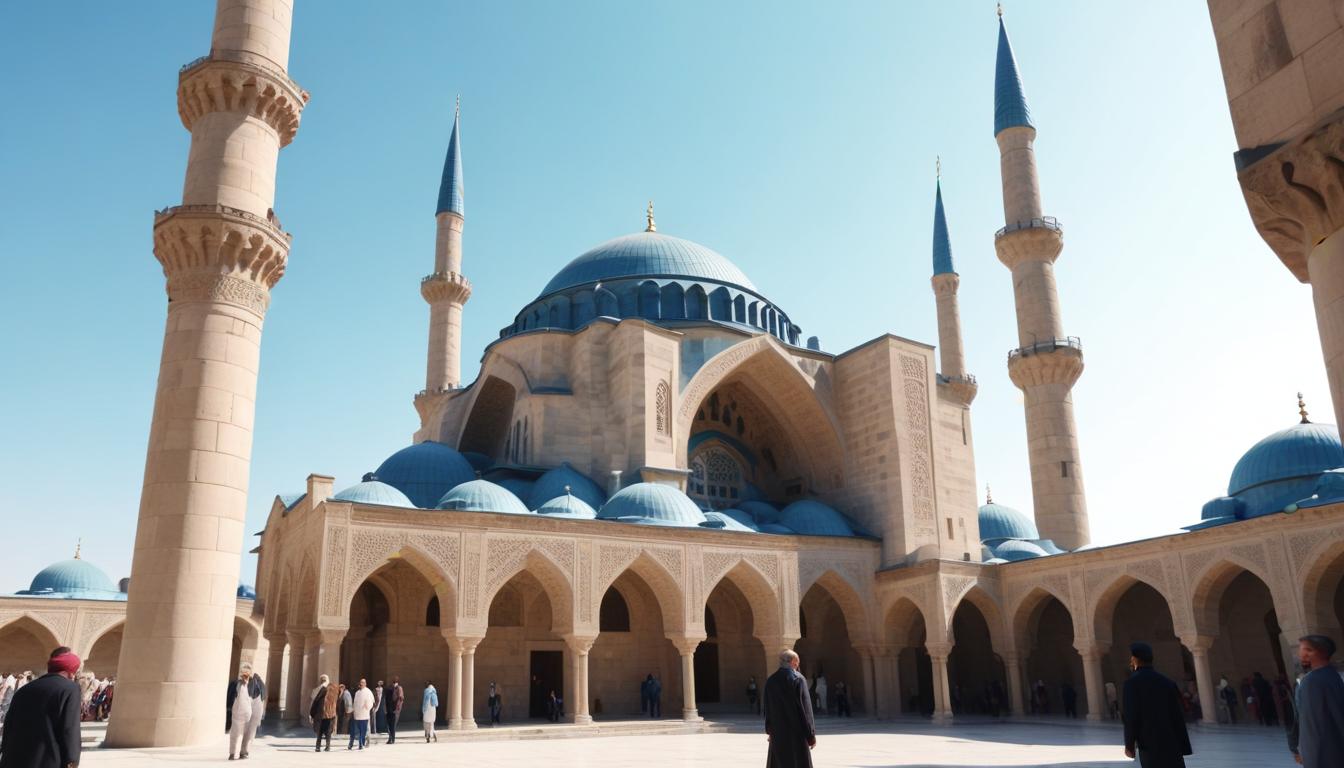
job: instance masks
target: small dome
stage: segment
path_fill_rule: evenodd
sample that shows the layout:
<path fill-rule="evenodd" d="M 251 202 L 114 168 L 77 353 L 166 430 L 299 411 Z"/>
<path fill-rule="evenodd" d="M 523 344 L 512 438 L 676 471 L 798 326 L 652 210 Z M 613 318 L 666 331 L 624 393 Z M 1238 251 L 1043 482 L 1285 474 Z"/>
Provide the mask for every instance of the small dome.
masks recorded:
<path fill-rule="evenodd" d="M 742 501 L 737 506 L 737 508 L 751 515 L 755 522 L 759 524 L 778 522 L 780 516 L 780 512 L 777 508 L 765 501 Z"/>
<path fill-rule="evenodd" d="M 552 499 L 541 505 L 535 510 L 538 514 L 556 517 L 579 519 L 596 519 L 597 513 L 593 507 L 575 495 L 565 494 Z"/>
<path fill-rule="evenodd" d="M 534 508 L 538 507 L 550 500 L 569 493 L 579 498 L 594 509 L 600 508 L 606 499 L 606 495 L 596 483 L 566 462 L 559 467 L 549 470 L 536 480 L 529 493 L 528 505 Z"/>
<path fill-rule="evenodd" d="M 1245 505 L 1243 501 L 1234 497 L 1218 497 L 1207 502 L 1203 505 L 1201 519 L 1206 520 L 1225 519 L 1229 520 L 1242 518 L 1245 511 Z"/>
<path fill-rule="evenodd" d="M 578 256 L 553 277 L 542 291 L 543 296 L 571 287 L 620 278 L 653 277 L 675 277 L 707 280 L 755 291 L 755 287 L 742 271 L 724 256 L 700 244 L 656 232 L 641 232 L 609 240 Z"/>
<path fill-rule="evenodd" d="M 117 593 L 117 588 L 105 573 L 96 566 L 82 559 L 75 558 L 58 562 L 48 566 L 39 572 L 32 581 L 28 590 L 18 594 L 62 594 L 75 595 L 86 592 L 100 593 Z"/>
<path fill-rule="evenodd" d="M 705 515 L 690 498 L 675 487 L 655 483 L 641 482 L 623 488 L 609 499 L 598 511 L 598 518 L 602 519 L 656 525 L 692 527 L 698 526 L 706 520 Z"/>
<path fill-rule="evenodd" d="M 763 523 L 759 525 L 759 531 L 763 533 L 769 533 L 785 535 L 794 535 L 795 531 L 785 526 L 775 523 Z"/>
<path fill-rule="evenodd" d="M 468 451 L 460 453 L 476 472 L 484 472 L 494 466 L 494 461 L 491 457 L 479 452 Z"/>
<path fill-rule="evenodd" d="M 513 514 L 531 514 L 530 510 L 510 491 L 494 483 L 484 480 L 476 479 L 459 484 L 446 493 L 437 504 L 437 509 L 458 511 L 491 512 Z"/>
<path fill-rule="evenodd" d="M 491 481 L 513 493 L 518 499 L 526 504 L 531 495 L 531 491 L 534 485 L 534 481 L 525 478 L 517 477 L 505 477 L 500 479 Z"/>
<path fill-rule="evenodd" d="M 1265 437 L 1249 449 L 1236 464 L 1229 479 L 1227 496 L 1236 496 L 1249 489 L 1272 482 L 1316 476 L 1328 470 L 1344 467 L 1344 452 L 1337 428 L 1332 424 L 1299 423 Z"/>
<path fill-rule="evenodd" d="M 1022 540 L 1008 540 L 992 548 L 998 558 L 1009 561 L 1017 561 L 1046 556 L 1047 552 L 1035 543 Z"/>
<path fill-rule="evenodd" d="M 994 557 L 982 560 L 983 564 L 1004 564 L 1010 561 L 1001 558 Z"/>
<path fill-rule="evenodd" d="M 236 594 L 238 598 L 245 599 L 251 599 L 255 600 L 257 595 L 254 587 L 246 584 L 239 584 Z"/>
<path fill-rule="evenodd" d="M 837 536 L 854 537 L 854 531 L 842 515 L 834 509 L 820 502 L 813 500 L 801 500 L 789 504 L 780 514 L 779 523 L 799 534 L 808 535 Z"/>
<path fill-rule="evenodd" d="M 700 525 L 705 528 L 743 532 L 755 532 L 754 526 L 747 525 L 732 516 L 720 511 L 709 511 L 704 513 L 706 521 Z"/>
<path fill-rule="evenodd" d="M 375 479 L 376 476 L 371 473 L 365 475 L 362 482 L 343 490 L 332 497 L 334 500 L 365 504 L 410 508 L 416 507 L 403 492 L 392 486 Z"/>
<path fill-rule="evenodd" d="M 473 479 L 476 475 L 470 463 L 457 451 L 441 443 L 428 441 L 401 449 L 385 460 L 374 473 L 379 480 L 399 490 L 407 496 L 414 506 L 427 509 L 433 508 L 443 495 L 456 486 Z"/>
<path fill-rule="evenodd" d="M 752 530 L 758 530 L 756 519 L 749 513 L 743 510 L 734 508 L 719 510 L 717 513 L 731 518 Z M 707 518 L 710 513 L 706 513 Z"/>
<path fill-rule="evenodd" d="M 1024 513 L 1005 505 L 990 502 L 980 507 L 978 516 L 979 538 L 983 542 L 1011 539 L 1021 539 L 1034 540 L 1039 538 L 1038 530 L 1033 520 Z"/>

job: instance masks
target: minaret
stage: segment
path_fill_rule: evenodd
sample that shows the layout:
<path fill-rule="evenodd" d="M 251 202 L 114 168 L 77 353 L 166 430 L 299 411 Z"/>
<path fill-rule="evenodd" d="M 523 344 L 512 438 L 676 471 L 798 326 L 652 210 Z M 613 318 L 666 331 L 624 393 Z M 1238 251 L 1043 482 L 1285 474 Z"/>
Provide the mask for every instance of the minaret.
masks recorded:
<path fill-rule="evenodd" d="M 160 747 L 208 744 L 220 739 L 219 684 L 235 675 L 229 667 L 244 529 L 262 325 L 272 289 L 284 272 L 291 241 L 272 211 L 279 149 L 294 139 L 307 95 L 287 75 L 292 7 L 290 0 L 218 0 L 210 53 L 180 71 L 177 98 L 180 119 L 192 135 L 181 205 L 155 212 L 154 253 L 166 276 L 167 319 L 148 447 L 118 675 L 117 706 L 105 740 L 109 747 Z"/>
<path fill-rule="evenodd" d="M 932 253 L 933 265 L 932 286 L 936 300 L 941 375 L 940 380 L 963 405 L 969 406 L 978 391 L 975 378 L 966 373 L 958 301 L 959 276 L 954 268 L 941 190 L 941 159 L 937 163 L 937 172 Z"/>
<path fill-rule="evenodd" d="M 460 386 L 461 322 L 463 306 L 471 295 L 471 283 L 461 274 L 462 236 L 464 221 L 464 187 L 460 143 L 460 100 L 448 145 L 441 182 L 436 213 L 437 231 L 434 272 L 422 279 L 421 294 L 430 306 L 430 320 L 425 394 L 442 392 Z"/>
<path fill-rule="evenodd" d="M 1071 551 L 1089 543 L 1090 537 L 1071 390 L 1083 370 L 1083 355 L 1078 339 L 1064 336 L 1053 266 L 1063 247 L 1062 231 L 1056 219 L 1043 216 L 1033 146 L 1036 133 L 1027 106 L 1013 53 L 1000 10 L 995 87 L 995 136 L 1001 152 L 1001 170 L 1006 226 L 995 234 L 995 245 L 999 260 L 1012 271 L 1020 346 L 1009 353 L 1008 367 L 1011 380 L 1024 394 L 1035 515 L 1040 535 Z"/>

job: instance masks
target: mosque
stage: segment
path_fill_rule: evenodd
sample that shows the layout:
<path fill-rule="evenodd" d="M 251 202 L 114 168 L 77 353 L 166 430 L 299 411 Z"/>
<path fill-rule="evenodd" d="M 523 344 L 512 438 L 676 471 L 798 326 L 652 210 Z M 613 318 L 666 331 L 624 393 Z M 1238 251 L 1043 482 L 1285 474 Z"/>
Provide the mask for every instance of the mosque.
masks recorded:
<path fill-rule="evenodd" d="M 22 594 L 0 599 L 0 669 L 38 666 L 47 648 L 63 642 L 121 681 L 109 745 L 197 744 L 214 731 L 228 637 L 234 663 L 250 660 L 268 680 L 271 715 L 297 720 L 320 673 L 341 679 L 401 677 L 413 699 L 423 679 L 437 681 L 447 728 L 475 729 L 490 684 L 502 688 L 506 721 L 538 716 L 550 688 L 564 693 L 572 723 L 639 715 L 637 679 L 659 675 L 666 714 L 687 720 L 747 710 L 746 683 L 771 673 L 779 648 L 796 648 L 808 674 L 847 684 L 855 709 L 877 718 L 919 713 L 942 719 L 978 711 L 981 692 L 998 682 L 1015 712 L 1026 712 L 1029 684 L 1074 685 L 1087 718 L 1104 716 L 1104 683 L 1124 680 L 1129 641 L 1151 641 L 1159 670 L 1195 689 L 1211 721 L 1216 677 L 1291 674 L 1296 637 L 1311 631 L 1340 637 L 1344 611 L 1344 455 L 1336 427 L 1311 421 L 1304 405 L 1283 429 L 1252 445 L 1183 533 L 1118 545 L 1092 547 L 1071 389 L 1084 370 L 1083 344 L 1064 332 L 1053 270 L 1063 248 L 1063 224 L 1044 213 L 1034 151 L 1037 132 L 1002 17 L 994 82 L 994 136 L 1000 148 L 1005 224 L 993 241 L 1013 285 L 1020 345 L 1006 354 L 1010 379 L 1024 394 L 1033 495 L 1030 513 L 978 496 L 971 412 L 979 384 L 965 368 L 950 234 L 939 180 L 934 193 L 931 284 L 938 320 L 937 347 L 886 333 L 850 350 L 829 351 L 722 253 L 659 230 L 651 203 L 642 230 L 604 241 L 561 267 L 484 351 L 475 381 L 460 380 L 461 330 L 469 297 L 461 118 L 454 118 L 437 203 L 434 266 L 419 288 L 429 307 L 426 387 L 413 397 L 420 424 L 410 444 L 383 457 L 359 483 L 338 491 L 331 477 L 311 473 L 299 492 L 277 494 L 260 540 L 255 592 L 237 585 L 261 321 L 290 243 L 271 210 L 277 152 L 294 137 L 307 94 L 288 78 L 289 5 L 282 0 L 220 0 L 211 54 L 182 69 L 178 110 L 193 139 L 183 205 L 155 214 L 155 249 L 169 283 L 169 316 L 129 595 L 79 556 L 44 570 Z M 1282 126 L 1269 126 L 1258 76 L 1228 64 L 1254 55 L 1247 19 L 1212 6 L 1238 136 L 1242 186 L 1269 185 L 1261 166 L 1333 140 L 1337 158 L 1344 123 L 1321 102 Z M 1343 245 L 1313 218 L 1298 231 L 1286 225 L 1284 196 L 1246 193 L 1254 219 L 1296 276 L 1313 284 L 1321 313 L 1340 311 L 1329 299 L 1336 275 L 1316 252 Z M 1324 318 L 1322 332 L 1337 413 L 1342 383 Z M 1286 67 L 1305 55 L 1297 39 L 1285 43 Z M 251 186 L 238 186 L 238 165 L 251 163 Z M 186 654 L 218 664 L 177 664 Z"/>

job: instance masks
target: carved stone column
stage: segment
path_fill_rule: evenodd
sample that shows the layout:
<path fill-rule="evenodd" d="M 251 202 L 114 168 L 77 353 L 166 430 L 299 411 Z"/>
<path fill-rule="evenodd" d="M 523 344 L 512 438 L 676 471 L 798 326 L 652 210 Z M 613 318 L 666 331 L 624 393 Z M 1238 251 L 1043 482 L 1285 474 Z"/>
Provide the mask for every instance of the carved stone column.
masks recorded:
<path fill-rule="evenodd" d="M 683 709 L 682 720 L 689 722 L 698 722 L 702 720 L 698 713 L 695 694 L 694 655 L 695 650 L 704 639 L 703 637 L 668 637 L 677 649 L 681 658 L 681 668 L 683 695 Z"/>
<path fill-rule="evenodd" d="M 268 637 L 269 650 L 265 675 L 267 716 L 272 719 L 278 717 L 281 711 L 282 691 L 284 686 L 282 681 L 285 657 L 285 649 L 286 639 L 284 635 L 276 635 Z"/>
<path fill-rule="evenodd" d="M 1082 659 L 1085 682 L 1085 692 L 1088 709 L 1086 719 L 1096 721 L 1102 720 L 1106 708 L 1101 660 L 1107 649 L 1104 645 L 1087 641 L 1078 641 L 1074 646 Z"/>
<path fill-rule="evenodd" d="M 861 660 L 864 701 L 866 714 L 870 717 L 879 718 L 886 716 L 879 703 L 874 677 L 874 669 L 873 650 L 866 646 L 861 648 L 856 648 Z"/>
<path fill-rule="evenodd" d="M 455 635 L 445 631 L 443 635 L 449 646 L 451 656 L 450 669 L 449 716 L 449 730 L 462 730 L 463 697 L 462 674 L 463 667 L 462 658 L 462 645 Z"/>
<path fill-rule="evenodd" d="M 926 647 L 931 661 L 935 704 L 933 717 L 934 721 L 950 721 L 953 715 L 951 705 L 947 663 L 951 649 L 951 645 L 927 644 Z"/>
<path fill-rule="evenodd" d="M 1193 660 L 1201 714 L 1201 722 L 1212 724 L 1217 723 L 1217 701 L 1215 697 L 1215 689 L 1210 666 L 1209 651 L 1216 637 L 1208 635 L 1186 635 L 1181 638 L 1181 642 L 1190 650 Z"/>
<path fill-rule="evenodd" d="M 1027 714 L 1028 710 L 1025 705 L 1023 694 L 1023 676 L 1019 654 L 1010 652 L 1004 654 L 1003 658 L 1005 667 L 1005 673 L 1008 679 L 1009 695 L 1009 711 L 1020 716 Z"/>
<path fill-rule="evenodd" d="M 287 632 L 285 636 L 287 641 L 285 650 L 288 660 L 287 678 L 286 680 L 283 717 L 286 722 L 300 723 L 305 721 L 308 706 L 311 702 L 305 701 L 307 689 L 303 686 L 304 679 L 305 639 L 303 634 L 295 632 Z"/>
<path fill-rule="evenodd" d="M 568 635 L 565 639 L 571 653 L 574 685 L 574 696 L 575 702 L 572 708 L 573 723 L 577 725 L 592 724 L 592 718 L 589 711 L 589 652 L 597 637 L 591 636 Z"/>
<path fill-rule="evenodd" d="M 459 639 L 461 650 L 461 666 L 462 672 L 460 677 L 462 686 L 461 703 L 461 729 L 466 730 L 476 729 L 477 725 L 474 716 L 474 660 L 476 648 L 484 637 L 463 637 Z"/>
<path fill-rule="evenodd" d="M 341 680 L 340 657 L 340 649 L 346 634 L 346 630 L 339 630 L 323 629 L 318 632 L 319 643 L 317 661 L 317 675 L 326 674 L 333 683 Z"/>

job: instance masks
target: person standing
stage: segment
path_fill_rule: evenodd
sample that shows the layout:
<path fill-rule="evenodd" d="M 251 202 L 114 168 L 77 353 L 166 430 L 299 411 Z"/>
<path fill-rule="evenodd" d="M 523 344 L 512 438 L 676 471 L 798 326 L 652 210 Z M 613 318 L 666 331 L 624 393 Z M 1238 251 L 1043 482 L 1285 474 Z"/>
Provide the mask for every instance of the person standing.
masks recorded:
<path fill-rule="evenodd" d="M 339 692 L 337 686 L 332 684 L 328 676 L 324 674 L 319 677 L 319 685 L 314 694 L 309 713 L 316 735 L 315 751 L 322 751 L 324 736 L 326 743 L 326 751 L 330 751 L 331 737 L 334 726 L 339 700 Z"/>
<path fill-rule="evenodd" d="M 350 742 L 348 750 L 357 743 L 361 751 L 368 743 L 368 731 L 371 713 L 374 707 L 374 693 L 368 689 L 366 680 L 362 678 L 358 681 L 358 686 L 352 698 L 352 711 L 350 725 Z"/>
<path fill-rule="evenodd" d="M 492 727 L 501 723 L 500 718 L 502 707 L 502 697 L 495 682 L 492 681 L 489 686 L 489 692 L 487 700 L 487 705 L 490 715 L 490 723 Z"/>
<path fill-rule="evenodd" d="M 229 760 L 248 758 L 248 750 L 264 713 L 265 697 L 265 686 L 260 676 L 254 675 L 249 664 L 243 664 L 240 668 L 238 678 L 227 686 L 226 709 L 230 719 L 229 736 Z"/>
<path fill-rule="evenodd" d="M 386 729 L 386 717 L 384 695 L 384 682 L 379 679 L 373 691 L 375 701 L 374 710 L 374 715 L 371 721 L 372 733 L 376 734 L 385 733 Z"/>
<path fill-rule="evenodd" d="M 387 709 L 388 738 L 386 743 L 391 744 L 395 743 L 397 725 L 404 703 L 404 691 L 399 682 L 399 676 L 394 676 L 390 685 L 384 690 L 384 704 Z"/>
<path fill-rule="evenodd" d="M 1113 681 L 1106 681 L 1104 688 L 1108 717 L 1113 720 L 1118 719 L 1119 715 L 1119 707 L 1117 687 Z"/>
<path fill-rule="evenodd" d="M 755 676 L 750 676 L 746 688 L 746 693 L 750 710 L 754 714 L 760 714 L 758 685 Z"/>
<path fill-rule="evenodd" d="M 1125 755 L 1132 759 L 1137 755 L 1142 768 L 1184 768 L 1184 755 L 1191 755 L 1192 751 L 1184 718 L 1179 688 L 1177 684 L 1152 668 L 1153 650 L 1147 643 L 1137 642 L 1130 645 L 1131 656 L 1130 665 L 1134 672 L 1124 683 L 1123 712 Z"/>
<path fill-rule="evenodd" d="M 816 745 L 815 725 L 807 682 L 798 670 L 800 663 L 799 655 L 785 648 L 779 655 L 779 669 L 766 680 L 764 695 L 764 723 L 769 742 L 767 768 L 812 768 L 811 751 Z"/>
<path fill-rule="evenodd" d="M 650 718 L 661 718 L 661 698 L 662 686 L 660 681 L 657 676 L 651 674 L 650 689 Z"/>
<path fill-rule="evenodd" d="M 1061 685 L 1061 698 L 1065 717 L 1077 719 L 1077 692 L 1070 682 L 1066 681 Z"/>
<path fill-rule="evenodd" d="M 1321 635 L 1308 635 L 1299 639 L 1299 661 L 1306 673 L 1299 682 L 1296 694 L 1296 716 L 1289 734 L 1289 747 L 1298 762 L 1307 768 L 1333 768 L 1344 765 L 1344 682 L 1339 671 L 1332 666 L 1331 659 L 1336 649 L 1335 643 L 1328 637 Z"/>
<path fill-rule="evenodd" d="M 651 708 L 650 699 L 650 695 L 653 679 L 652 673 L 649 673 L 643 681 L 640 686 L 641 715 L 650 714 Z"/>
<path fill-rule="evenodd" d="M 843 681 L 837 681 L 835 688 L 835 697 L 836 715 L 839 717 L 851 717 L 852 715 L 850 707 L 848 685 Z"/>
<path fill-rule="evenodd" d="M 1218 687 L 1218 695 L 1220 699 L 1222 709 L 1226 710 L 1227 716 L 1227 720 L 1232 724 L 1236 724 L 1237 720 L 1237 696 L 1235 688 L 1230 684 L 1224 675 L 1220 680 Z"/>
<path fill-rule="evenodd" d="M 827 715 L 828 682 L 823 672 L 818 672 L 814 681 L 815 690 L 818 704 L 817 713 L 823 715 Z"/>
<path fill-rule="evenodd" d="M 1277 725 L 1277 708 L 1270 683 L 1259 671 L 1253 673 L 1252 684 L 1259 707 L 1259 715 L 1262 724 L 1266 726 Z"/>
<path fill-rule="evenodd" d="M 353 710 L 353 696 L 349 689 L 343 684 L 339 684 L 340 706 L 338 710 L 338 720 L 337 733 L 348 733 L 349 727 L 349 720 Z"/>
<path fill-rule="evenodd" d="M 47 674 L 19 688 L 13 695 L 3 723 L 3 737 L 0 741 L 0 768 L 68 768 L 79 765 L 81 754 L 80 712 L 80 689 L 75 679 L 82 662 L 68 647 L 58 647 L 48 660 Z"/>
<path fill-rule="evenodd" d="M 430 681 L 426 681 L 422 697 L 422 721 L 426 743 L 438 740 L 434 729 L 439 703 L 436 689 Z"/>

